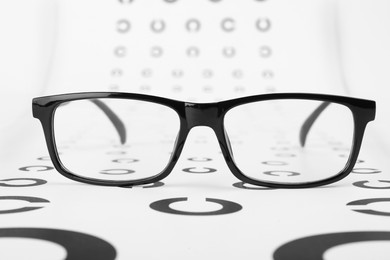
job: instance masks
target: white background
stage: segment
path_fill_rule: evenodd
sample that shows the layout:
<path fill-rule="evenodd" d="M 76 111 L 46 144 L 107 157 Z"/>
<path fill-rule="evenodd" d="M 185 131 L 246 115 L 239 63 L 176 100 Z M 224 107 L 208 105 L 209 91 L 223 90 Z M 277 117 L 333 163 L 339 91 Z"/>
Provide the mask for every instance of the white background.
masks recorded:
<path fill-rule="evenodd" d="M 35 196 L 47 199 L 51 202 L 42 209 L 29 212 L 0 215 L 2 227 L 42 227 L 72 230 L 91 234 L 109 241 L 117 249 L 118 259 L 205 258 L 220 258 L 271 259 L 276 248 L 289 241 L 314 234 L 354 231 L 390 231 L 388 217 L 363 214 L 351 210 L 347 203 L 359 199 L 386 197 L 387 190 L 368 190 L 351 186 L 353 182 L 367 180 L 379 186 L 377 180 L 389 180 L 389 107 L 390 29 L 389 2 L 384 0 L 365 1 L 347 0 L 338 1 L 278 0 L 240 2 L 228 0 L 217 3 L 188 1 L 166 4 L 162 0 L 136 1 L 129 5 L 122 5 L 117 1 L 51 1 L 47 0 L 17 1 L 4 0 L 0 4 L 0 91 L 2 99 L 0 103 L 0 165 L 3 169 L 1 178 L 36 177 L 49 181 L 45 186 L 26 188 L 1 188 L 0 196 Z M 379 169 L 380 175 L 352 175 L 334 187 L 305 190 L 277 190 L 251 192 L 234 188 L 231 184 L 237 181 L 230 173 L 218 151 L 218 145 L 210 131 L 197 129 L 191 137 L 178 165 L 161 189 L 118 189 L 76 184 L 61 177 L 56 171 L 29 173 L 18 171 L 20 167 L 38 164 L 36 158 L 47 154 L 40 125 L 31 115 L 31 99 L 38 95 L 83 91 L 111 91 L 142 92 L 142 85 L 151 86 L 148 93 L 176 98 L 196 100 L 200 102 L 268 92 L 304 92 L 331 93 L 377 100 L 377 120 L 369 125 L 361 154 L 365 162 L 361 167 Z M 190 203 L 177 206 L 182 210 L 197 211 L 215 210 L 215 205 L 204 203 L 204 198 L 222 198 L 240 203 L 244 207 L 240 212 L 220 217 L 194 217 L 178 216 L 152 211 L 148 205 L 153 201 L 171 197 L 190 197 Z M 45 250 L 47 259 L 61 258 L 65 253 L 61 247 L 41 241 L 0 239 L 0 246 L 7 258 L 23 259 L 23 253 L 35 254 L 42 260 L 41 251 Z M 156 61 L 148 56 L 149 46 L 160 45 L 167 50 L 179 50 L 195 43 L 217 58 L 187 61 L 183 54 L 169 51 L 163 60 Z M 327 253 L 327 259 L 340 259 L 348 255 L 356 259 L 365 259 L 365 255 L 354 246 L 336 248 Z M 149 20 L 164 18 L 173 28 L 157 38 L 147 32 Z M 217 55 L 222 46 L 235 46 L 237 50 L 247 50 L 247 55 L 232 61 L 225 61 Z M 258 17 L 269 17 L 272 23 L 271 31 L 261 35 L 250 29 L 251 21 Z M 202 21 L 202 32 L 194 36 L 180 30 L 180 25 L 193 16 Z M 226 17 L 236 18 L 236 35 L 227 36 L 219 32 L 219 21 Z M 211 167 L 217 169 L 218 174 L 206 176 L 184 174 L 181 169 L 189 167 Z M 259 42 L 272 48 L 272 56 L 265 61 L 250 55 L 251 46 L 255 51 Z M 387 259 L 389 246 L 378 242 L 370 253 L 369 258 Z M 116 30 L 116 22 L 124 17 L 133 22 L 129 35 L 120 35 Z M 218 76 L 209 81 L 198 78 L 204 68 L 211 68 Z M 128 56 L 118 60 L 113 54 L 116 46 L 127 46 Z M 15 201 L 1 201 L 0 209 L 16 208 L 28 205 Z M 196 165 L 188 161 L 188 157 L 211 157 L 213 162 Z M 244 77 L 236 84 L 230 73 L 234 69 L 242 70 Z M 255 73 L 270 69 L 274 72 L 274 77 L 268 81 Z M 390 212 L 388 202 L 371 206 L 379 211 Z M 145 79 L 139 73 L 146 68 L 153 68 L 153 77 Z M 169 73 L 177 69 L 184 71 L 184 76 L 178 81 Z M 120 68 L 125 73 L 119 78 L 113 77 L 113 70 Z M 26 247 L 42 242 L 35 247 L 17 252 L 16 248 Z M 180 84 L 182 92 L 173 91 L 172 86 Z M 235 91 L 236 85 L 244 86 L 244 92 Z"/>

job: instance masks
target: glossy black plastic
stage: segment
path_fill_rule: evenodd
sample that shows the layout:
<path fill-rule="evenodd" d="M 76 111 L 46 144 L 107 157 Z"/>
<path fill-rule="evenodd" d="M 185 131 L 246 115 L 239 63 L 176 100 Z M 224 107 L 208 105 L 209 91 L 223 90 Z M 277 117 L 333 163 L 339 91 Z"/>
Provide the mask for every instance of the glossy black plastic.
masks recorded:
<path fill-rule="evenodd" d="M 110 186 L 129 186 L 146 184 L 159 181 L 167 176 L 173 169 L 182 151 L 187 135 L 192 128 L 198 126 L 208 126 L 214 130 L 224 157 L 229 168 L 234 175 L 243 182 L 256 185 L 278 188 L 309 188 L 333 183 L 347 176 L 352 170 L 358 156 L 367 123 L 375 119 L 376 106 L 374 101 L 333 95 L 302 93 L 283 93 L 267 94 L 245 97 L 213 103 L 197 103 L 180 101 L 154 96 L 130 93 L 108 92 L 92 92 L 88 93 L 75 93 L 33 98 L 33 116 L 41 121 L 49 153 L 55 168 L 64 176 L 74 180 L 90 184 Z M 234 107 L 249 103 L 270 100 L 280 100 L 283 99 L 298 99 L 324 101 L 311 115 L 302 126 L 300 137 L 302 147 L 307 134 L 315 120 L 330 103 L 337 103 L 347 107 L 352 111 L 354 122 L 354 133 L 352 150 L 346 166 L 339 174 L 330 178 L 314 182 L 294 184 L 282 184 L 265 182 L 251 179 L 245 176 L 234 163 L 230 142 L 224 127 L 224 117 L 227 112 Z M 103 98 L 118 99 L 128 99 L 153 102 L 172 108 L 180 116 L 180 129 L 169 164 L 161 173 L 153 177 L 132 181 L 115 181 L 91 179 L 78 176 L 70 172 L 61 164 L 55 145 L 53 125 L 53 119 L 56 108 L 60 105 L 70 101 L 86 99 L 94 100 Z M 125 137 L 125 129 L 119 129 L 121 122 L 104 103 L 98 101 L 96 105 L 105 112 L 112 122 L 116 126 L 122 142 Z"/>

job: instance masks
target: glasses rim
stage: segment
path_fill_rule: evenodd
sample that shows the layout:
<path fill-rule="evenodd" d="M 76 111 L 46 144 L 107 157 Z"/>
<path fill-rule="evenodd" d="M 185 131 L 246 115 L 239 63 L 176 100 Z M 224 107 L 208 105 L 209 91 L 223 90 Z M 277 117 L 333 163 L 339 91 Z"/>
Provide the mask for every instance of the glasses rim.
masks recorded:
<path fill-rule="evenodd" d="M 176 100 L 157 96 L 134 93 L 112 92 L 82 92 L 38 97 L 33 99 L 32 104 L 33 116 L 40 120 L 44 132 L 46 143 L 50 157 L 57 171 L 66 177 L 83 183 L 108 186 L 133 186 L 153 183 L 162 180 L 170 174 L 179 158 L 188 134 L 194 126 L 207 126 L 212 128 L 216 134 L 225 160 L 232 174 L 245 183 L 274 188 L 310 188 L 329 184 L 337 181 L 345 177 L 351 172 L 356 161 L 360 150 L 366 125 L 375 119 L 376 107 L 375 101 L 344 96 L 312 93 L 276 93 L 256 95 L 209 103 L 199 103 Z M 315 120 L 330 102 L 346 106 L 352 113 L 354 122 L 354 132 L 351 151 L 345 168 L 336 175 L 323 180 L 301 183 L 277 183 L 252 179 L 241 172 L 234 162 L 229 139 L 224 126 L 224 118 L 227 112 L 233 108 L 242 105 L 257 102 L 284 99 L 314 100 L 324 102 L 308 117 L 306 129 L 308 131 Z M 78 176 L 65 168 L 61 163 L 55 143 L 53 121 L 55 111 L 59 105 L 71 101 L 90 99 L 125 99 L 143 101 L 155 103 L 169 107 L 178 114 L 180 121 L 180 127 L 170 160 L 164 170 L 154 176 L 142 179 L 125 181 L 102 180 Z M 301 131 L 300 141 L 304 146 L 305 133 Z M 110 119 L 115 126 L 115 120 Z M 119 134 L 121 130 L 117 129 Z"/>

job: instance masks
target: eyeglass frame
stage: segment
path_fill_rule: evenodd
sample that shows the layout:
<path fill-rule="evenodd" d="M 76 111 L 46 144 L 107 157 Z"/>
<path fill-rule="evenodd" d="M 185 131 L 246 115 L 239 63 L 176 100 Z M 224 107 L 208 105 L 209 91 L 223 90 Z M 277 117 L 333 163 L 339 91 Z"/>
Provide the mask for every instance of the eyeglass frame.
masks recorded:
<path fill-rule="evenodd" d="M 209 103 L 197 103 L 170 99 L 162 97 L 135 93 L 107 92 L 84 92 L 38 97 L 33 99 L 32 104 L 33 117 L 39 119 L 42 125 L 49 154 L 54 166 L 59 173 L 70 179 L 88 184 L 125 187 L 154 183 L 165 178 L 171 173 L 179 158 L 190 130 L 194 127 L 199 126 L 210 127 L 215 133 L 225 160 L 232 174 L 244 183 L 273 188 L 310 188 L 334 183 L 346 177 L 352 171 L 357 159 L 362 143 L 365 129 L 368 122 L 375 120 L 376 108 L 375 101 L 335 95 L 308 93 L 274 93 L 249 96 Z M 235 165 L 229 139 L 224 126 L 224 117 L 229 110 L 235 107 L 249 103 L 284 99 L 292 99 L 322 101 L 323 102 L 307 119 L 302 127 L 300 134 L 300 142 L 303 147 L 307 133 L 318 116 L 331 103 L 336 103 L 348 107 L 353 114 L 354 130 L 351 152 L 345 167 L 336 175 L 325 179 L 311 182 L 293 184 L 269 182 L 252 179 L 248 177 Z M 172 154 L 166 167 L 156 176 L 135 180 L 118 181 L 93 179 L 79 176 L 67 170 L 61 162 L 55 143 L 53 118 L 57 107 L 62 104 L 71 101 L 82 100 L 107 99 L 126 99 L 156 103 L 171 108 L 178 114 L 180 121 L 180 128 L 173 149 Z M 118 120 L 107 107 L 97 104 L 108 116 L 117 129 L 123 145 L 125 137 Z"/>

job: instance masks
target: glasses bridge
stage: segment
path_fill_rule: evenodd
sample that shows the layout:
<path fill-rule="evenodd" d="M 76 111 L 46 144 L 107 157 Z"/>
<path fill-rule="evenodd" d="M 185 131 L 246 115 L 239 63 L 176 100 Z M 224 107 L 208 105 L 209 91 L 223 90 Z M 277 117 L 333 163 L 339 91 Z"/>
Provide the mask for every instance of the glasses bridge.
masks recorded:
<path fill-rule="evenodd" d="M 219 107 L 214 103 L 191 103 L 185 102 L 185 114 L 187 121 L 189 130 L 190 129 L 197 126 L 208 126 L 212 128 L 215 128 L 221 118 L 221 111 Z"/>

